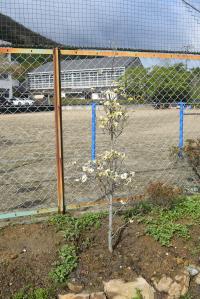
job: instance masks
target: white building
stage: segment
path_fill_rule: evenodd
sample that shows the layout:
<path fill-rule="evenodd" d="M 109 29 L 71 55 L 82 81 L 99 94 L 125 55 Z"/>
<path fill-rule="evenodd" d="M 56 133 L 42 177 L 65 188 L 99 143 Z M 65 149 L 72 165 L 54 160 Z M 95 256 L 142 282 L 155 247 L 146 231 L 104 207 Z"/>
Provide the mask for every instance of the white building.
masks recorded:
<path fill-rule="evenodd" d="M 12 98 L 13 96 L 13 87 L 17 87 L 19 86 L 19 82 L 16 80 L 14 80 L 13 81 L 12 76 L 9 72 L 9 67 L 11 64 L 12 63 L 11 58 L 11 54 L 0 54 L 0 97 L 4 97 L 8 99 Z M 11 44 L 8 42 L 1 40 L 0 41 L 0 47 L 10 46 Z"/>
<path fill-rule="evenodd" d="M 115 57 L 102 57 L 98 58 L 93 58 L 71 59 L 65 60 L 61 62 L 61 80 L 62 96 L 70 95 L 74 95 L 95 97 L 95 99 L 100 98 L 100 94 L 113 87 L 117 85 L 117 80 L 124 74 L 126 69 L 135 66 L 142 66 L 139 58 Z M 52 94 L 54 89 L 53 66 L 53 62 L 49 62 L 43 65 L 42 65 L 28 74 L 28 83 L 30 91 L 35 94 Z"/>

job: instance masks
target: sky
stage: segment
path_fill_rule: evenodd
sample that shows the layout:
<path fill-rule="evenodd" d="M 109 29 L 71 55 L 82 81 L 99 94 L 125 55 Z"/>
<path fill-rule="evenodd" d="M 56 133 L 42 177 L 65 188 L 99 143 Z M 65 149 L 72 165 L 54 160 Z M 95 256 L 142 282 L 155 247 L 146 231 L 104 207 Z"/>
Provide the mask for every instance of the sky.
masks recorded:
<path fill-rule="evenodd" d="M 186 50 L 193 51 L 200 51 L 200 14 L 196 13 L 190 8 L 183 4 L 182 0 L 58 0 L 0 0 L 0 11 L 18 21 L 33 30 L 58 42 L 68 45 L 83 47 L 124 48 L 151 50 L 180 51 Z M 187 0 L 192 4 L 200 9 L 200 0 Z"/>

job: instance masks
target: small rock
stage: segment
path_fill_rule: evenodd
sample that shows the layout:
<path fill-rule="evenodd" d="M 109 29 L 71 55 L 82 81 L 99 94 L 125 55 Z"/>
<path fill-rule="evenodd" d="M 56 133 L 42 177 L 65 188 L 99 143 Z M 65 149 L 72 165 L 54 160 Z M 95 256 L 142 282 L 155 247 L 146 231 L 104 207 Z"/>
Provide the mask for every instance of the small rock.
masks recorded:
<path fill-rule="evenodd" d="M 190 280 L 190 276 L 188 272 L 185 269 L 185 271 L 175 276 L 175 281 L 173 281 L 171 277 L 167 277 L 166 275 L 163 276 L 158 283 L 156 283 L 154 278 L 154 284 L 156 288 L 159 292 L 164 292 L 168 294 L 168 299 L 177 299 L 181 297 L 179 296 L 183 296 L 188 292 Z"/>
<path fill-rule="evenodd" d="M 67 285 L 68 289 L 71 291 L 75 293 L 79 293 L 83 290 L 84 286 L 80 284 L 76 283 L 72 282 L 74 283 L 71 282 L 68 282 Z"/>
<path fill-rule="evenodd" d="M 177 258 L 176 261 L 178 265 L 184 264 L 184 259 L 180 258 Z"/>
<path fill-rule="evenodd" d="M 159 292 L 163 292 L 168 293 L 171 285 L 173 282 L 173 280 L 169 277 L 168 277 L 165 275 L 163 275 L 163 276 L 159 281 L 157 284 L 154 279 L 154 284 L 156 288 Z"/>
<path fill-rule="evenodd" d="M 168 292 L 170 298 L 179 299 L 181 295 L 182 289 L 181 290 L 181 285 L 176 282 L 173 282 L 170 287 L 169 291 Z"/>
<path fill-rule="evenodd" d="M 17 254 L 12 254 L 10 257 L 11 260 L 13 260 L 17 259 L 19 255 Z"/>
<path fill-rule="evenodd" d="M 195 279 L 196 284 L 200 285 L 200 274 L 198 274 Z"/>
<path fill-rule="evenodd" d="M 58 299 L 74 299 L 76 295 L 74 294 L 69 293 L 69 294 L 62 295 L 58 295 Z"/>
<path fill-rule="evenodd" d="M 116 279 L 117 280 L 112 280 L 108 282 L 104 282 L 104 291 L 106 295 L 108 298 L 117 299 L 122 299 L 126 298 L 127 299 L 131 299 L 135 296 L 137 295 L 137 290 L 140 290 L 142 295 L 144 299 L 154 299 L 154 295 L 155 291 L 154 290 L 147 282 L 144 278 L 140 277 L 138 277 L 135 281 L 126 283 L 122 280 Z"/>
<path fill-rule="evenodd" d="M 104 292 L 98 292 L 96 293 L 91 293 L 90 298 L 91 299 L 106 299 L 106 296 Z"/>
<path fill-rule="evenodd" d="M 90 295 L 89 294 L 81 293 L 80 294 L 76 294 L 74 299 L 89 299 L 90 297 Z"/>
<path fill-rule="evenodd" d="M 80 293 L 82 294 L 78 294 L 68 293 L 70 294 L 60 295 L 57 297 L 60 299 L 89 299 L 90 297 L 90 295 L 88 294 L 84 294 Z"/>
<path fill-rule="evenodd" d="M 200 272 L 199 269 L 198 269 L 194 266 L 192 265 L 188 265 L 190 266 L 186 267 L 186 269 L 191 276 L 195 276 Z"/>

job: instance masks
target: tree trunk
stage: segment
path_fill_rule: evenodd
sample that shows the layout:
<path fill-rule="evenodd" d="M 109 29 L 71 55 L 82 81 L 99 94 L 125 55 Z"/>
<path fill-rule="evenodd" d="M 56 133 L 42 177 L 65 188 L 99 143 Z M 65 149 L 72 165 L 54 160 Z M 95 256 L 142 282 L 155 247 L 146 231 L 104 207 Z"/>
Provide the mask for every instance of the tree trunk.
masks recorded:
<path fill-rule="evenodd" d="M 113 196 L 111 195 L 110 194 L 108 198 L 109 200 L 109 222 L 108 237 L 108 247 L 111 254 L 113 251 L 112 239 L 113 231 L 112 225 L 113 219 Z"/>

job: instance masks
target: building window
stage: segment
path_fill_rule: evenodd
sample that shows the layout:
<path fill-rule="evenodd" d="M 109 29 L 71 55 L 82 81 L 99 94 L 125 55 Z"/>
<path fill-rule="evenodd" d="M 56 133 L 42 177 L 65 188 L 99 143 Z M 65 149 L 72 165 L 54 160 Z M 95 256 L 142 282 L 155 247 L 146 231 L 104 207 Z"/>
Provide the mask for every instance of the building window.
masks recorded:
<path fill-rule="evenodd" d="M 2 97 L 9 98 L 9 89 L 0 89 L 0 97 Z"/>
<path fill-rule="evenodd" d="M 1 80 L 4 79 L 2 80 L 8 79 L 8 74 L 6 73 L 0 73 L 0 80 Z"/>
<path fill-rule="evenodd" d="M 72 84 L 72 74 L 71 72 L 67 72 L 65 73 L 61 73 L 61 82 L 62 88 L 70 88 Z"/>
<path fill-rule="evenodd" d="M 80 85 L 81 79 L 81 74 L 79 73 L 73 73 L 73 84 L 76 85 Z"/>

